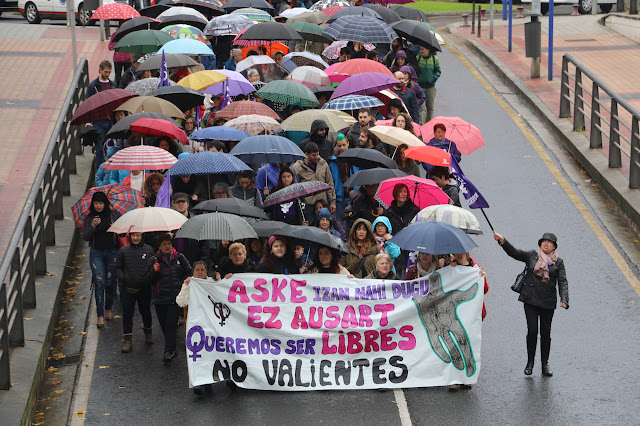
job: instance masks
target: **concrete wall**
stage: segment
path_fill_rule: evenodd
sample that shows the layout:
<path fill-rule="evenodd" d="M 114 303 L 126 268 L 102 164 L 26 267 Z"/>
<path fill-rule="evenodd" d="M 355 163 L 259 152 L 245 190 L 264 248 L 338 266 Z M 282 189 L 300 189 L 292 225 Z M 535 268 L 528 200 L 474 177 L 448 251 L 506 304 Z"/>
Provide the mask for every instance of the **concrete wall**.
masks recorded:
<path fill-rule="evenodd" d="M 640 15 L 636 15 L 632 16 L 623 14 L 618 14 L 614 13 L 604 17 L 604 25 L 621 34 L 639 43 L 640 43 Z"/>

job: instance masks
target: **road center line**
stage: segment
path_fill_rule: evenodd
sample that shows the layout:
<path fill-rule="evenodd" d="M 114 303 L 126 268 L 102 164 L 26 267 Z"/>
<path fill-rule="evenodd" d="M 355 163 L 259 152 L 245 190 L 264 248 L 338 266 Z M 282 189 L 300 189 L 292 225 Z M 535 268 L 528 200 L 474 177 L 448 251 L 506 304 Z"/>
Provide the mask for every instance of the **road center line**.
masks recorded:
<path fill-rule="evenodd" d="M 411 426 L 412 424 L 407 404 L 404 393 L 402 389 L 393 389 L 395 400 L 398 407 L 401 424 L 403 426 Z"/>

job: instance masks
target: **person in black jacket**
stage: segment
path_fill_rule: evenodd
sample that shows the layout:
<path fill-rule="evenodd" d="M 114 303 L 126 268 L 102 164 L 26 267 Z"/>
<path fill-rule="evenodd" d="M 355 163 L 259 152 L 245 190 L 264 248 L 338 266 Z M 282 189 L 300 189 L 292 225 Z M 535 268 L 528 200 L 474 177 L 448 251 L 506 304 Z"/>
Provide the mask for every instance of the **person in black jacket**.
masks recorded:
<path fill-rule="evenodd" d="M 110 208 L 110 204 L 104 192 L 95 192 L 92 197 L 90 209 L 84 220 L 83 227 L 83 239 L 90 243 L 90 265 L 93 276 L 97 316 L 97 328 L 103 328 L 105 319 L 110 320 L 112 316 L 112 307 L 115 294 L 115 277 L 113 272 L 118 248 L 115 234 L 107 232 L 112 223 L 119 217 L 118 213 Z"/>
<path fill-rule="evenodd" d="M 334 147 L 332 142 L 327 137 L 329 131 L 329 127 L 324 120 L 318 119 L 312 122 L 308 137 L 301 141 L 299 145 L 300 149 L 304 152 L 306 144 L 313 141 L 317 145 L 318 145 L 320 157 L 328 162 L 333 154 Z"/>
<path fill-rule="evenodd" d="M 220 262 L 216 276 L 217 280 L 224 278 L 225 279 L 231 278 L 232 274 L 239 273 L 244 273 L 255 272 L 255 268 L 253 264 L 247 260 L 247 250 L 243 243 L 236 242 L 229 245 L 229 256 L 223 258 Z"/>
<path fill-rule="evenodd" d="M 405 228 L 411 221 L 419 211 L 419 209 L 410 198 L 409 194 L 409 190 L 406 184 L 400 183 L 394 186 L 393 193 L 394 200 L 392 202 L 390 207 L 384 211 L 384 215 L 388 217 L 392 227 L 394 234 L 396 234 Z"/>
<path fill-rule="evenodd" d="M 550 335 L 553 316 L 557 305 L 556 287 L 560 297 L 560 306 L 565 309 L 569 309 L 569 299 L 568 284 L 563 260 L 556 254 L 557 244 L 557 237 L 552 233 L 544 233 L 538 242 L 539 250 L 532 250 L 528 251 L 516 249 L 500 234 L 494 232 L 494 238 L 509 256 L 526 264 L 526 273 L 524 283 L 518 300 L 524 303 L 524 309 L 527 322 L 528 332 L 526 340 L 527 344 L 528 360 L 524 371 L 525 375 L 532 375 L 537 344 L 538 322 L 540 326 L 540 342 L 542 374 L 548 377 L 553 375 L 548 365 L 551 339 Z"/>
<path fill-rule="evenodd" d="M 431 170 L 431 178 L 449 197 L 451 199 L 454 206 L 461 207 L 461 204 L 459 196 L 459 188 L 455 180 L 453 175 L 449 171 L 448 167 L 438 166 L 434 166 Z"/>
<path fill-rule="evenodd" d="M 151 281 L 153 300 L 159 323 L 165 339 L 164 362 L 170 362 L 176 355 L 176 336 L 178 321 L 181 310 L 175 301 L 184 280 L 192 275 L 192 269 L 187 259 L 173 248 L 171 235 L 162 233 L 157 240 L 159 249 L 155 256 L 151 258 L 147 266 L 147 278 Z"/>
<path fill-rule="evenodd" d="M 115 268 L 120 288 L 121 301 L 123 312 L 123 340 L 122 353 L 129 353 L 132 348 L 132 339 L 133 319 L 136 302 L 143 321 L 143 328 L 145 336 L 145 343 L 149 344 L 153 343 L 152 328 L 151 299 L 151 287 L 146 275 L 146 270 L 149 259 L 154 256 L 154 249 L 143 242 L 142 233 L 134 232 L 129 234 L 130 244 L 121 248 L 118 253 Z"/>
<path fill-rule="evenodd" d="M 346 229 L 351 229 L 351 227 L 355 221 L 360 218 L 365 219 L 372 223 L 379 216 L 383 215 L 383 210 L 378 201 L 374 199 L 374 196 L 377 191 L 379 185 L 375 184 L 361 186 L 359 191 L 360 193 L 353 199 L 351 207 L 351 212 L 347 221 Z"/>
<path fill-rule="evenodd" d="M 287 243 L 287 238 L 280 236 L 274 235 L 269 238 L 262 262 L 258 269 L 259 272 L 288 275 L 300 273 L 298 266 L 296 264 L 294 249 Z"/>

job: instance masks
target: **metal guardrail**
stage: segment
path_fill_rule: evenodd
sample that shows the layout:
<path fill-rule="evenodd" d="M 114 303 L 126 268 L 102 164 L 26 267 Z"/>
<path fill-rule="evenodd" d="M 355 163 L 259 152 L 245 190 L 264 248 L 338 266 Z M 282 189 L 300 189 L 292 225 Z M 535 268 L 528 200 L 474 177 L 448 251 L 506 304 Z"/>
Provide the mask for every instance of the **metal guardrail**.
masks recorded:
<path fill-rule="evenodd" d="M 69 175 L 76 172 L 76 155 L 83 154 L 79 127 L 70 125 L 73 114 L 80 103 L 84 100 L 89 80 L 87 59 L 82 58 L 75 72 L 73 80 L 32 186 L 0 265 L 0 276 L 3 281 L 0 286 L 0 389 L 7 390 L 11 388 L 10 375 L 10 346 L 24 346 L 24 322 L 23 309 L 36 309 L 35 277 L 39 275 L 45 275 L 47 271 L 46 258 L 46 246 L 55 244 L 55 220 L 64 219 L 62 197 L 70 194 L 70 184 Z"/>
<path fill-rule="evenodd" d="M 573 117 L 573 131 L 585 130 L 585 116 L 589 114 L 590 127 L 589 136 L 591 149 L 602 148 L 603 134 L 608 140 L 608 168 L 622 168 L 622 153 L 630 160 L 629 178 L 629 189 L 640 188 L 640 137 L 639 130 L 640 112 L 585 67 L 570 54 L 565 54 L 563 58 L 562 69 L 560 107 L 559 118 Z M 582 81 L 583 75 L 591 81 L 591 91 Z M 573 78 L 569 70 L 569 63 L 575 67 L 575 74 Z M 601 100 L 601 91 L 610 97 L 610 100 Z M 608 114 L 609 119 L 600 111 L 605 110 Z M 631 119 L 622 115 L 625 110 Z M 586 106 L 590 107 L 588 112 Z M 604 127 L 603 122 L 609 130 Z M 591 98 L 589 102 L 587 96 Z M 571 107 L 573 103 L 573 112 Z"/>

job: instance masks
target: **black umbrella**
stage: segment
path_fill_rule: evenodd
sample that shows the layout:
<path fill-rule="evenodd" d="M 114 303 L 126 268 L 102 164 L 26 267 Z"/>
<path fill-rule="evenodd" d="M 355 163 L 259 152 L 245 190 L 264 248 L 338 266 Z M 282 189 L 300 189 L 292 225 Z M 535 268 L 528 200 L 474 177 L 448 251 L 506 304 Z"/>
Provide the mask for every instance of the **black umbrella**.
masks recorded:
<path fill-rule="evenodd" d="M 392 9 L 378 4 L 369 3 L 361 6 L 373 10 L 378 13 L 387 24 L 390 24 L 401 20 L 402 18 L 395 12 Z"/>
<path fill-rule="evenodd" d="M 337 250 L 345 253 L 349 253 L 349 251 L 342 240 L 328 232 L 324 231 L 317 227 L 311 226 L 307 226 L 289 225 L 277 231 L 276 235 L 288 237 L 309 242 L 313 244 L 317 244 L 326 246 L 333 250 Z"/>
<path fill-rule="evenodd" d="M 426 22 L 430 22 L 429 21 L 428 17 L 420 10 L 405 6 L 398 5 L 391 7 L 391 10 L 397 13 L 402 19 L 418 20 Z"/>
<path fill-rule="evenodd" d="M 324 182 L 318 181 L 309 181 L 305 182 L 295 183 L 272 193 L 267 196 L 263 203 L 263 207 L 267 207 L 280 204 L 313 195 L 332 189 L 332 187 Z"/>
<path fill-rule="evenodd" d="M 266 219 L 268 218 L 262 209 L 250 204 L 246 201 L 233 198 L 221 198 L 219 199 L 214 199 L 203 201 L 196 205 L 193 210 L 197 212 L 218 212 L 234 214 L 241 216 L 250 217 L 260 219 Z"/>
<path fill-rule="evenodd" d="M 274 9 L 273 6 L 264 0 L 230 0 L 221 7 L 228 13 L 241 8 L 254 8 L 263 10 L 267 11 L 271 13 Z"/>
<path fill-rule="evenodd" d="M 391 27 L 395 30 L 397 34 L 411 42 L 418 45 L 423 46 L 431 50 L 441 51 L 440 46 L 435 36 L 428 28 L 417 21 L 402 20 L 391 25 Z"/>
<path fill-rule="evenodd" d="M 238 38 L 242 40 L 276 40 L 280 41 L 295 40 L 302 40 L 302 37 L 289 25 L 271 21 L 266 21 L 250 27 Z"/>
<path fill-rule="evenodd" d="M 219 2 L 215 1 L 197 0 L 182 0 L 177 2 L 176 1 L 176 6 L 184 6 L 192 8 L 198 11 L 207 16 L 218 16 L 226 14 Z"/>
<path fill-rule="evenodd" d="M 257 222 L 251 224 L 257 235 L 261 238 L 266 238 L 270 237 L 275 234 L 281 229 L 290 225 L 283 222 L 277 221 L 266 220 Z"/>
<path fill-rule="evenodd" d="M 192 26 L 197 28 L 203 31 L 208 22 L 200 17 L 192 15 L 184 14 L 178 14 L 176 15 L 168 16 L 155 26 L 156 28 L 161 29 L 167 26 L 179 24 L 184 24 Z"/>
<path fill-rule="evenodd" d="M 331 86 L 315 86 L 311 88 L 311 91 L 315 94 L 324 93 L 331 94 L 335 91 L 335 87 Z"/>
<path fill-rule="evenodd" d="M 341 161 L 347 161 L 352 165 L 360 168 L 367 169 L 378 167 L 393 169 L 397 169 L 398 168 L 395 162 L 390 158 L 375 149 L 363 148 L 351 148 L 336 157 Z"/>
<path fill-rule="evenodd" d="M 369 8 L 365 8 L 358 6 L 352 6 L 341 9 L 332 16 L 332 17 L 326 22 L 330 24 L 336 20 L 342 17 L 347 16 L 363 16 L 372 17 L 380 20 L 384 20 L 382 16 L 374 10 Z"/>
<path fill-rule="evenodd" d="M 178 127 L 181 127 L 177 122 L 166 115 L 161 113 L 147 112 L 143 112 L 141 113 L 133 114 L 126 117 L 117 122 L 109 131 L 106 135 L 106 137 L 113 138 L 127 138 L 129 134 L 130 125 L 137 120 L 141 118 L 149 118 L 162 119 L 170 122 Z"/>
<path fill-rule="evenodd" d="M 151 18 L 146 16 L 140 16 L 142 17 L 133 18 L 126 21 L 121 25 L 115 33 L 113 37 L 112 41 L 115 42 L 119 41 L 123 36 L 131 32 L 143 29 L 151 29 L 155 28 L 155 24 L 157 24 L 157 20 Z"/>
<path fill-rule="evenodd" d="M 361 170 L 351 176 L 343 185 L 346 187 L 353 187 L 367 185 L 378 184 L 387 179 L 407 176 L 407 174 L 401 170 L 376 167 L 376 168 Z"/>
<path fill-rule="evenodd" d="M 167 68 L 171 68 L 188 67 L 198 65 L 198 63 L 186 55 L 180 54 L 165 54 L 166 64 Z M 162 55 L 155 55 L 147 59 L 138 67 L 138 71 L 153 70 L 160 70 L 162 65 Z"/>
<path fill-rule="evenodd" d="M 152 95 L 167 100 L 177 106 L 182 112 L 192 108 L 203 104 L 205 96 L 201 93 L 193 89 L 177 85 L 175 86 L 165 86 L 154 90 Z"/>
<path fill-rule="evenodd" d="M 139 12 L 142 16 L 150 17 L 151 18 L 155 18 L 163 12 L 168 9 L 174 4 L 172 0 L 160 0 L 157 4 L 147 7 L 140 9 Z"/>

